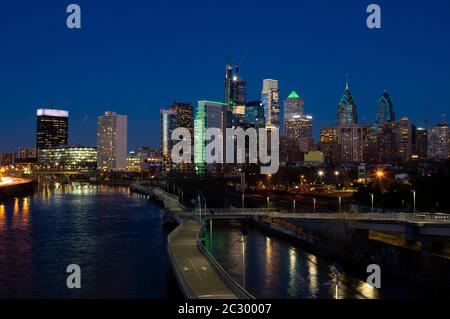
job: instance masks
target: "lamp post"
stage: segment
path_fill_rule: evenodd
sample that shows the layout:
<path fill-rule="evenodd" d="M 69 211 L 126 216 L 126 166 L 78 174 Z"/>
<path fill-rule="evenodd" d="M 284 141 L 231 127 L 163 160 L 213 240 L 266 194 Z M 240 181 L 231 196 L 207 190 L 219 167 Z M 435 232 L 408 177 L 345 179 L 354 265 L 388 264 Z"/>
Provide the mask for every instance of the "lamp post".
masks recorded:
<path fill-rule="evenodd" d="M 412 191 L 413 195 L 413 212 L 415 215 L 416 211 L 416 191 L 414 190 Z"/>
<path fill-rule="evenodd" d="M 320 179 L 320 183 L 322 184 L 322 182 L 323 184 L 322 179 L 324 175 L 324 171 L 323 170 L 319 170 L 318 173 L 318 175 Z"/>
<path fill-rule="evenodd" d="M 294 198 L 293 203 L 293 211 L 295 214 L 296 206 L 296 201 Z"/>
<path fill-rule="evenodd" d="M 213 234 L 212 236 L 213 232 L 213 224 L 212 217 L 210 217 L 210 226 L 209 224 L 210 228 L 210 249 L 212 255 L 213 252 Z"/>
<path fill-rule="evenodd" d="M 374 213 L 374 195 L 373 193 L 369 194 L 371 195 L 371 212 Z"/>
<path fill-rule="evenodd" d="M 339 199 L 339 212 L 341 212 L 341 207 L 342 199 L 339 195 L 338 201 Z"/>
<path fill-rule="evenodd" d="M 339 171 L 336 170 L 334 173 L 336 178 L 336 188 L 338 185 Z"/>
<path fill-rule="evenodd" d="M 317 199 L 313 198 L 313 205 L 314 213 L 316 213 L 316 200 Z"/>
<path fill-rule="evenodd" d="M 241 173 L 241 190 L 242 204 L 242 208 L 245 208 L 245 174 L 240 168 L 239 170 Z"/>

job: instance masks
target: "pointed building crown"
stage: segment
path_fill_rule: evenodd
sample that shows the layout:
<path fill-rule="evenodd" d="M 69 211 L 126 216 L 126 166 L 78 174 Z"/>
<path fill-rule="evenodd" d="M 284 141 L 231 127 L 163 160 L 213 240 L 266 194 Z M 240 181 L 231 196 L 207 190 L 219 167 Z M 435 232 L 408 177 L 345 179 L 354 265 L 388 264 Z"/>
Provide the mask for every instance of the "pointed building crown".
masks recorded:
<path fill-rule="evenodd" d="M 288 99 L 298 99 L 301 97 L 294 91 L 292 91 L 288 97 Z"/>

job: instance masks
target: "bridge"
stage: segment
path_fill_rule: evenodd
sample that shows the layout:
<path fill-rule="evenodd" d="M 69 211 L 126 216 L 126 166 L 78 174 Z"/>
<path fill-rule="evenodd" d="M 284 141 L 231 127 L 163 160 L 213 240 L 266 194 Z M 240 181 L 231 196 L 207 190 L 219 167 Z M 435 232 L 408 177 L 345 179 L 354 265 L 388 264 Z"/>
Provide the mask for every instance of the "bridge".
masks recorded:
<path fill-rule="evenodd" d="M 166 192 L 159 188 L 140 186 L 139 191 L 159 199 L 165 206 L 167 214 L 171 215 L 180 225 L 168 236 L 167 251 L 178 282 L 184 294 L 188 298 L 254 298 L 231 278 L 204 246 L 200 238 L 203 231 L 202 222 L 211 219 L 256 219 L 267 222 L 273 227 L 291 236 L 308 241 L 314 236 L 310 231 L 321 231 L 326 238 L 330 228 L 354 230 L 350 233 L 358 240 L 369 239 L 369 231 L 374 231 L 397 234 L 404 237 L 408 245 L 413 242 L 420 243 L 420 249 L 423 256 L 433 254 L 434 244 L 445 238 L 450 238 L 450 215 L 442 214 L 418 213 L 350 213 L 346 212 L 326 213 L 311 213 L 279 211 L 273 209 L 249 208 L 212 208 L 190 211 L 180 204 L 177 196 Z M 307 233 L 297 231 L 295 227 L 289 230 L 277 224 L 277 219 L 304 229 L 308 229 Z"/>
<path fill-rule="evenodd" d="M 205 218 L 222 219 L 241 219 L 257 217 L 266 217 L 293 220 L 301 219 L 322 220 L 340 220 L 352 222 L 350 227 L 354 228 L 395 232 L 405 232 L 406 226 L 413 226 L 420 227 L 420 233 L 426 235 L 446 236 L 450 237 L 450 215 L 446 214 L 414 213 L 337 213 L 294 213 L 280 212 L 264 209 L 243 209 L 239 208 L 219 209 L 209 208 Z"/>

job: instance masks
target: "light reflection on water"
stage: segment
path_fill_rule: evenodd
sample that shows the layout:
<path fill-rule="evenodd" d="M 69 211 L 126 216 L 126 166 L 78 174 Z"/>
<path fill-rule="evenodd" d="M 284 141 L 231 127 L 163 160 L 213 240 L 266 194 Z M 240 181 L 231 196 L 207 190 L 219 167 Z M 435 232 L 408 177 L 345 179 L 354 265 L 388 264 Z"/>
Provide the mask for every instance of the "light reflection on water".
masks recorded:
<path fill-rule="evenodd" d="M 165 249 L 166 238 L 169 229 L 162 224 L 160 209 L 139 195 L 131 194 L 128 188 L 113 188 L 100 186 L 72 184 L 55 187 L 42 184 L 32 196 L 13 199 L 0 204 L 0 298 L 163 298 L 173 296 L 179 297 L 180 293 L 169 267 Z M 79 264 L 82 270 L 82 290 L 69 290 L 66 286 L 66 266 L 72 263 Z"/>
<path fill-rule="evenodd" d="M 223 267 L 238 283 L 242 283 L 243 272 L 242 251 L 241 246 L 231 244 L 239 240 L 241 227 L 249 228 L 250 233 L 247 239 L 245 265 L 246 287 L 256 298 L 336 298 L 336 289 L 330 269 L 333 262 L 314 255 L 301 248 L 275 236 L 265 234 L 260 230 L 250 225 L 244 225 L 238 222 L 216 222 L 213 232 L 213 251 L 216 258 Z M 356 298 L 367 298 L 371 299 L 380 298 L 398 298 L 407 297 L 409 293 L 405 287 L 398 283 L 389 283 L 388 289 L 375 289 L 363 281 L 345 272 L 340 279 L 339 292 L 339 298 L 351 299 Z"/>

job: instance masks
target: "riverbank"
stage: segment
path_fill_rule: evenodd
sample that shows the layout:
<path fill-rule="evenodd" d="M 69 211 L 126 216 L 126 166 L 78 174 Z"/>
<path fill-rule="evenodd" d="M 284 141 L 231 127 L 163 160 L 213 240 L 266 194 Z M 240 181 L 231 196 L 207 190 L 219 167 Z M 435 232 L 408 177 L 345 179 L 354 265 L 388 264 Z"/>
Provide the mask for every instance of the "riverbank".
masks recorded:
<path fill-rule="evenodd" d="M 253 223 L 263 231 L 280 237 L 304 248 L 314 254 L 340 264 L 344 270 L 352 273 L 363 280 L 369 275 L 366 271 L 368 265 L 373 264 L 380 265 L 382 272 L 382 278 L 388 279 L 394 279 L 401 282 L 406 286 L 420 293 L 417 297 L 432 298 L 441 298 L 450 294 L 450 260 L 436 256 L 421 256 L 420 252 L 402 247 L 390 245 L 373 239 L 365 233 L 354 231 L 349 231 L 343 222 L 337 221 L 306 222 L 302 225 L 297 225 L 281 220 L 276 220 L 269 218 L 254 218 Z"/>

